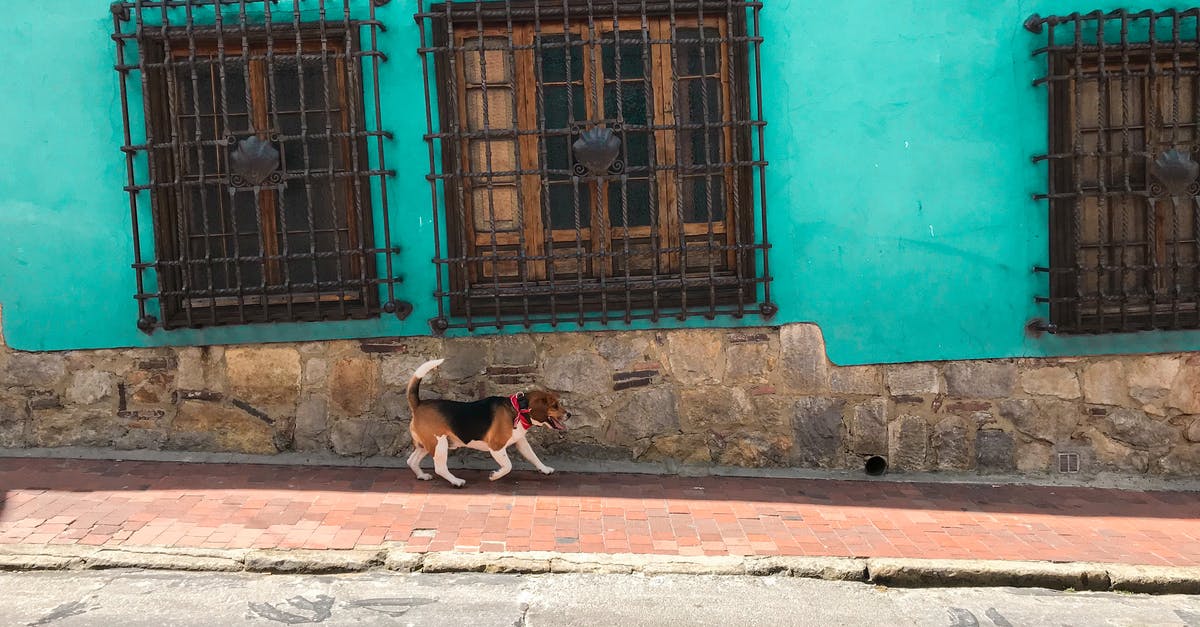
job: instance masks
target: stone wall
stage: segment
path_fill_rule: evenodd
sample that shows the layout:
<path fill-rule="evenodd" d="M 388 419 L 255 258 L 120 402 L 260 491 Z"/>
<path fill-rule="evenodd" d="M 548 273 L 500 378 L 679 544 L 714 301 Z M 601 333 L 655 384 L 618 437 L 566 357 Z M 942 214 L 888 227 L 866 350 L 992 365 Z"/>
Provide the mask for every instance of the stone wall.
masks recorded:
<path fill-rule="evenodd" d="M 467 399 L 542 386 L 561 391 L 572 415 L 566 435 L 535 429 L 536 444 L 549 455 L 757 467 L 778 466 L 860 469 L 868 455 L 886 456 L 893 471 L 942 470 L 1024 474 L 1058 472 L 1058 453 L 1077 453 L 1081 473 L 1200 475 L 1200 354 L 1025 360 L 1006 360 L 839 367 L 829 364 L 818 327 L 791 324 L 782 328 L 534 334 L 468 339 L 409 338 L 293 344 L 30 353 L 0 347 L 0 447 L 87 447 L 270 454 L 285 451 L 332 452 L 343 456 L 399 455 L 409 444 L 404 387 L 413 369 L 426 359 L 445 356 L 447 362 L 425 381 L 424 396 Z"/>

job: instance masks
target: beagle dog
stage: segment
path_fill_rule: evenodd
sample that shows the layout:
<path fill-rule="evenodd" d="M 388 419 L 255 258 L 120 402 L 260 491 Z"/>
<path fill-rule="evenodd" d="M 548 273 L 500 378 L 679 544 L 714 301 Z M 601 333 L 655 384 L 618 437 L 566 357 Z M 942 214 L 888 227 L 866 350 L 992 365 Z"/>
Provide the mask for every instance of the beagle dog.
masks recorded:
<path fill-rule="evenodd" d="M 526 433 L 534 425 L 561 430 L 567 429 L 562 421 L 570 417 L 561 404 L 557 394 L 543 391 L 515 394 L 509 397 L 493 396 L 471 402 L 443 400 L 421 400 L 419 396 L 420 380 L 443 362 L 443 358 L 426 362 L 418 367 L 408 383 L 407 396 L 412 416 L 410 427 L 414 449 L 407 462 L 419 480 L 430 480 L 432 476 L 420 470 L 420 462 L 432 452 L 434 460 L 435 472 L 456 487 L 461 487 L 466 482 L 451 473 L 447 467 L 447 451 L 463 447 L 489 452 L 501 467 L 489 475 L 492 482 L 508 474 L 513 468 L 506 449 L 514 444 L 523 457 L 546 475 L 555 471 L 540 461 L 526 439 Z"/>

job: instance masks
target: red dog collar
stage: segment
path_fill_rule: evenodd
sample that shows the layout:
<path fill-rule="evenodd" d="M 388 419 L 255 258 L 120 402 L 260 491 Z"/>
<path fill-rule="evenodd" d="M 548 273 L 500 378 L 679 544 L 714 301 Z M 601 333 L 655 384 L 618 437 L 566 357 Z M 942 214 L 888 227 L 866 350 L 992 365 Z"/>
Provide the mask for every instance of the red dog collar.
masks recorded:
<path fill-rule="evenodd" d="M 529 416 L 531 408 L 521 408 L 521 403 L 524 399 L 524 394 L 520 393 L 509 396 L 509 399 L 516 414 L 514 421 L 514 428 L 521 426 L 527 430 L 531 428 L 532 424 L 532 420 Z"/>

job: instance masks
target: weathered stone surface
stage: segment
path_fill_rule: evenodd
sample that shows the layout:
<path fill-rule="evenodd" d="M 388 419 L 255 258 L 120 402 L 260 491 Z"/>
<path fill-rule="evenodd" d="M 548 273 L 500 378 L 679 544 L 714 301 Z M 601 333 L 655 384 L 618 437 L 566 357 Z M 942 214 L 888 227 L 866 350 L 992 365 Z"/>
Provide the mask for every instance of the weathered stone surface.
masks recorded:
<path fill-rule="evenodd" d="M 795 402 L 793 420 L 794 434 L 793 459 L 801 465 L 827 467 L 835 464 L 842 453 L 843 412 L 847 401 L 842 399 L 819 397 L 804 397 Z"/>
<path fill-rule="evenodd" d="M 1183 358 L 1155 355 L 1138 358 L 1127 367 L 1128 385 L 1130 396 L 1139 402 L 1145 404 L 1156 404 L 1167 400 L 1176 379 L 1183 364 Z"/>
<path fill-rule="evenodd" d="M 1173 385 L 1167 401 L 1168 406 L 1187 414 L 1200 414 L 1200 355 L 1189 355 L 1182 363 Z"/>
<path fill-rule="evenodd" d="M 1165 449 L 1170 447 L 1176 436 L 1175 430 L 1169 426 L 1153 419 L 1143 412 L 1126 408 L 1110 409 L 1105 419 L 1097 422 L 1097 427 L 1105 436 L 1137 449 Z"/>
<path fill-rule="evenodd" d="M 65 358 L 61 353 L 30 353 L 14 352 L 9 355 L 7 364 L 0 372 L 0 386 L 11 386 L 49 388 L 55 387 L 63 380 L 67 373 Z"/>
<path fill-rule="evenodd" d="M 717 463 L 726 466 L 755 467 L 771 466 L 780 463 L 785 455 L 791 449 L 791 442 L 784 438 L 774 438 L 759 436 L 750 437 L 733 437 L 723 443 Z"/>
<path fill-rule="evenodd" d="M 861 455 L 886 455 L 888 447 L 887 411 L 887 402 L 883 399 L 874 399 L 865 403 L 860 404 L 855 407 L 850 429 L 851 443 L 851 450 Z"/>
<path fill-rule="evenodd" d="M 1185 432 L 1185 437 L 1189 442 L 1200 443 L 1200 417 L 1192 419 Z"/>
<path fill-rule="evenodd" d="M 452 380 L 465 379 L 482 373 L 488 364 L 489 341 L 481 338 L 456 338 L 445 341 L 445 361 L 439 368 L 439 373 L 443 376 Z"/>
<path fill-rule="evenodd" d="M 380 395 L 381 385 L 380 365 L 376 360 L 364 357 L 339 358 L 334 364 L 329 379 L 329 397 L 334 410 L 347 416 L 360 416 L 372 407 Z"/>
<path fill-rule="evenodd" d="M 385 388 L 396 389 L 404 389 L 417 368 L 422 364 L 430 359 L 426 356 L 410 354 L 389 354 L 382 357 L 381 364 L 382 381 Z"/>
<path fill-rule="evenodd" d="M 830 382 L 830 389 L 833 393 L 857 395 L 879 395 L 882 391 L 882 379 L 880 367 L 872 365 L 864 366 L 833 367 L 829 370 Z"/>
<path fill-rule="evenodd" d="M 947 470 L 961 470 L 969 468 L 971 464 L 970 445 L 966 420 L 960 417 L 951 416 L 943 419 L 934 425 L 932 441 L 936 459 L 936 465 L 938 469 Z"/>
<path fill-rule="evenodd" d="M 326 402 L 319 398 L 308 398 L 297 407 L 294 431 L 294 445 L 297 450 L 304 451 L 321 451 L 326 450 L 328 443 L 328 416 Z"/>
<path fill-rule="evenodd" d="M 767 342 L 744 342 L 729 345 L 726 351 L 727 360 L 726 373 L 726 382 L 730 383 L 765 382 L 775 367 L 776 358 L 773 353 L 772 346 Z"/>
<path fill-rule="evenodd" d="M 828 386 L 828 365 L 822 333 L 818 326 L 811 324 L 790 324 L 782 327 L 780 331 L 780 343 L 782 378 L 784 385 L 802 392 L 823 392 Z"/>
<path fill-rule="evenodd" d="M 110 373 L 92 370 L 73 373 L 70 383 L 66 391 L 66 397 L 69 402 L 84 405 L 92 404 L 109 397 L 116 389 L 116 376 Z"/>
<path fill-rule="evenodd" d="M 595 347 L 598 353 L 611 364 L 614 370 L 626 370 L 632 365 L 646 360 L 651 346 L 649 338 L 645 334 L 613 333 L 601 333 L 596 336 Z"/>
<path fill-rule="evenodd" d="M 680 434 L 680 419 L 678 411 L 678 399 L 672 389 L 663 387 L 650 389 L 629 394 L 615 404 L 609 411 L 610 421 L 605 437 L 608 442 L 625 444 L 635 441 L 652 437 Z"/>
<path fill-rule="evenodd" d="M 1020 379 L 1021 387 L 1026 393 L 1037 396 L 1052 396 L 1064 399 L 1078 399 L 1081 395 L 1079 382 L 1074 372 L 1067 368 L 1061 367 L 1046 367 L 1026 371 L 1021 373 Z"/>
<path fill-rule="evenodd" d="M 729 388 L 721 386 L 694 388 L 684 388 L 680 396 L 680 426 L 685 433 L 712 433 L 723 436 L 748 429 L 754 433 L 763 429 L 761 424 L 753 420 L 754 414 L 752 405 L 743 391 L 737 388 Z"/>
<path fill-rule="evenodd" d="M 712 462 L 712 458 L 709 445 L 709 436 L 701 434 L 677 434 L 657 437 L 653 438 L 651 447 L 639 459 L 647 461 L 656 461 L 666 459 L 678 460 L 686 464 L 707 464 Z"/>
<path fill-rule="evenodd" d="M 307 360 L 304 365 L 304 381 L 305 385 L 314 386 L 322 384 L 327 380 L 329 369 L 328 361 L 320 357 L 314 357 Z"/>
<path fill-rule="evenodd" d="M 170 388 L 173 381 L 172 374 L 168 372 L 141 370 L 136 370 L 128 374 L 126 381 L 127 400 L 135 404 L 156 404 L 166 402 L 170 399 Z"/>
<path fill-rule="evenodd" d="M 604 359 L 595 353 L 579 351 L 568 355 L 547 357 L 543 366 L 543 380 L 548 388 L 556 391 L 584 395 L 600 395 L 610 390 L 612 383 L 612 370 Z"/>
<path fill-rule="evenodd" d="M 224 383 L 220 365 L 225 352 L 223 347 L 214 346 L 180 348 L 177 354 L 176 384 L 179 389 L 200 390 L 224 390 Z"/>
<path fill-rule="evenodd" d="M 1089 472 L 1101 470 L 1111 470 L 1123 472 L 1146 473 L 1150 467 L 1150 457 L 1146 451 L 1136 449 L 1125 443 L 1107 436 L 1098 429 L 1091 429 L 1085 434 L 1090 443 L 1090 449 L 1094 454 L 1095 464 L 1091 466 L 1085 465 L 1081 454 L 1081 469 Z"/>
<path fill-rule="evenodd" d="M 528 333 L 523 334 L 502 336 L 492 339 L 491 351 L 493 364 L 523 365 L 534 364 L 537 358 L 537 347 L 532 334 Z"/>
<path fill-rule="evenodd" d="M 944 372 L 947 388 L 947 392 L 950 396 L 962 398 L 1005 398 L 1011 395 L 1014 388 L 1016 377 L 1016 368 L 1014 364 L 1006 362 L 966 361 L 964 362 L 950 362 L 945 365 Z"/>
<path fill-rule="evenodd" d="M 35 446 L 44 447 L 81 446 L 106 447 L 112 446 L 113 442 L 124 434 L 126 429 L 111 412 L 95 410 L 64 411 L 44 412 L 36 413 L 32 419 L 32 442 Z"/>
<path fill-rule="evenodd" d="M 937 368 L 933 365 L 920 363 L 909 363 L 905 364 L 894 364 L 886 366 L 885 375 L 887 386 L 892 396 L 915 396 L 941 393 L 942 390 Z"/>
<path fill-rule="evenodd" d="M 1044 473 L 1049 470 L 1053 452 L 1051 445 L 1040 441 L 1026 441 L 1022 440 L 1016 448 L 1015 463 L 1018 471 L 1024 473 Z"/>
<path fill-rule="evenodd" d="M 987 429 L 976 432 L 976 467 L 980 472 L 991 473 L 1008 473 L 1016 470 L 1015 445 L 1012 434 L 996 429 Z"/>
<path fill-rule="evenodd" d="M 113 448 L 120 450 L 158 450 L 162 448 L 170 435 L 164 430 L 154 429 L 134 428 L 117 437 L 113 443 Z"/>
<path fill-rule="evenodd" d="M 25 447 L 28 443 L 27 434 L 29 419 L 29 413 L 26 404 L 17 399 L 0 399 L 0 448 L 14 448 Z"/>
<path fill-rule="evenodd" d="M 401 428 L 396 422 L 355 418 L 336 420 L 330 427 L 329 435 L 333 450 L 340 455 L 351 456 L 364 456 L 373 455 L 383 452 L 391 453 L 395 451 L 397 438 Z"/>
<path fill-rule="evenodd" d="M 1063 441 L 1073 435 L 1084 416 L 1075 404 L 1063 401 L 1044 399 L 1035 401 L 1024 399 L 1010 399 L 999 402 L 999 415 L 1011 421 L 1017 431 L 1032 438 L 1052 443 Z"/>
<path fill-rule="evenodd" d="M 1088 364 L 1083 371 L 1083 392 L 1085 401 L 1092 404 L 1113 405 L 1127 404 L 1129 401 L 1124 370 L 1121 361 L 1109 360 Z"/>
<path fill-rule="evenodd" d="M 1193 476 L 1200 473 L 1200 445 L 1194 444 L 1182 444 L 1176 446 L 1165 456 L 1159 459 L 1158 468 L 1161 472 L 1171 475 L 1184 475 Z"/>
<path fill-rule="evenodd" d="M 929 438 L 928 425 L 925 419 L 919 416 L 905 415 L 894 421 L 889 425 L 891 444 L 891 451 L 889 455 L 889 465 L 897 470 L 918 471 L 927 469 L 929 455 L 928 446 Z"/>
<path fill-rule="evenodd" d="M 726 358 L 721 335 L 703 330 L 674 331 L 667 335 L 667 355 L 672 374 L 676 380 L 685 385 L 709 384 L 721 382 L 725 376 Z"/>
<path fill-rule="evenodd" d="M 241 409 L 195 401 L 185 401 L 180 405 L 178 413 L 171 425 L 172 431 L 171 438 L 177 442 L 195 441 L 204 443 L 221 451 L 260 454 L 272 454 L 277 452 L 273 427 L 262 419 L 252 415 Z"/>
<path fill-rule="evenodd" d="M 283 404 L 295 402 L 299 394 L 301 377 L 300 355 L 295 349 L 282 347 L 232 348 L 225 352 L 227 376 L 234 395 L 247 402 L 261 404 Z"/>

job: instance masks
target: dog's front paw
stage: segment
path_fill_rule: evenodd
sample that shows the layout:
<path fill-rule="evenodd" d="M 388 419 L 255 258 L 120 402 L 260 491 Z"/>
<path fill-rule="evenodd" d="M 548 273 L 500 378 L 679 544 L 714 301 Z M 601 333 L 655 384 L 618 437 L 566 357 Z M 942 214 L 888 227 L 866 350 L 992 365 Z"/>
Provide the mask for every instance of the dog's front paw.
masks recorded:
<path fill-rule="evenodd" d="M 465 485 L 466 481 L 460 478 L 456 478 L 449 481 L 455 487 L 461 487 Z"/>
<path fill-rule="evenodd" d="M 547 466 L 544 466 L 539 469 L 541 473 L 548 475 L 552 474 L 556 471 L 552 468 Z"/>
<path fill-rule="evenodd" d="M 420 480 L 424 481 L 428 481 L 432 479 L 432 475 L 431 475 L 427 473 L 423 473 L 416 476 L 417 479 Z"/>
<path fill-rule="evenodd" d="M 504 473 L 497 471 L 493 471 L 489 476 L 489 481 L 495 481 L 505 476 L 508 473 Z"/>

